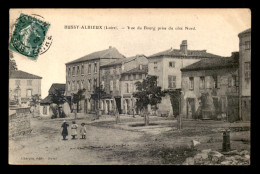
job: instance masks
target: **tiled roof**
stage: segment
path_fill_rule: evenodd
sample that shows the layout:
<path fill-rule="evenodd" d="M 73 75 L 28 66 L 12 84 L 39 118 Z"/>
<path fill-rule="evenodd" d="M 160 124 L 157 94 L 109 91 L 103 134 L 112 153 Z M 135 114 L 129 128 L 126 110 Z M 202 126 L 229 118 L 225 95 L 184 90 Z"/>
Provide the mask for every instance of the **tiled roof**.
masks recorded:
<path fill-rule="evenodd" d="M 70 62 L 66 63 L 67 64 L 77 63 L 85 61 L 90 60 L 101 58 L 114 58 L 118 59 L 121 58 L 125 58 L 125 56 L 120 53 L 119 52 L 116 48 L 112 47 L 108 47 L 110 48 L 105 50 L 94 52 L 92 53 L 75 60 Z"/>
<path fill-rule="evenodd" d="M 243 34 L 250 33 L 251 32 L 251 28 L 248 29 L 238 34 L 238 36 L 242 35 Z"/>
<path fill-rule="evenodd" d="M 109 63 L 101 66 L 101 68 L 112 66 L 121 64 L 129 62 L 136 59 L 136 58 L 141 57 L 147 57 L 144 55 L 137 55 L 135 56 L 122 59 L 119 59 Z"/>
<path fill-rule="evenodd" d="M 236 52 L 230 57 L 213 58 L 203 59 L 197 62 L 187 66 L 181 69 L 181 71 L 205 70 L 206 69 L 215 69 L 229 67 L 238 67 L 239 65 L 239 54 L 240 53 Z"/>
<path fill-rule="evenodd" d="M 17 71 L 11 71 L 10 77 L 8 78 L 13 79 L 42 79 L 42 77 L 28 73 L 20 70 L 15 70 Z"/>
<path fill-rule="evenodd" d="M 152 55 L 147 58 L 149 58 L 162 56 L 177 57 L 196 58 L 196 57 L 199 58 L 205 58 L 222 57 L 214 54 L 208 53 L 207 54 L 206 50 L 187 50 L 187 55 L 184 55 L 182 51 L 179 49 L 170 49 L 163 51 Z"/>
<path fill-rule="evenodd" d="M 66 85 L 67 84 L 53 83 L 49 90 L 49 94 L 50 92 L 50 90 L 55 90 L 53 89 L 60 90 L 58 89 L 65 91 Z"/>
<path fill-rule="evenodd" d="M 139 66 L 128 71 L 122 73 L 122 75 L 127 74 L 142 73 L 147 73 L 148 71 L 148 65 L 142 65 L 142 69 L 141 70 Z"/>
<path fill-rule="evenodd" d="M 51 96 L 47 95 L 49 96 L 45 97 L 43 100 L 42 99 L 40 103 L 43 104 L 51 104 L 52 103 Z"/>

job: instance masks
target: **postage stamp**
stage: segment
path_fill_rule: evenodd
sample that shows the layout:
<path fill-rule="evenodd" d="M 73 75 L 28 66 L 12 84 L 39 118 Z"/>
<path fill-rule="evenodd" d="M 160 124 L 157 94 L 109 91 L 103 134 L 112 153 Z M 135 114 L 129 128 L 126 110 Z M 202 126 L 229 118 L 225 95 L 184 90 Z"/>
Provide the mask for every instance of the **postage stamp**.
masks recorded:
<path fill-rule="evenodd" d="M 50 24 L 46 22 L 31 16 L 21 13 L 15 24 L 15 28 L 11 36 L 9 47 L 10 50 L 17 52 L 31 59 L 36 60 L 39 54 L 42 52 L 41 49 L 46 37 L 46 34 L 49 28 Z"/>

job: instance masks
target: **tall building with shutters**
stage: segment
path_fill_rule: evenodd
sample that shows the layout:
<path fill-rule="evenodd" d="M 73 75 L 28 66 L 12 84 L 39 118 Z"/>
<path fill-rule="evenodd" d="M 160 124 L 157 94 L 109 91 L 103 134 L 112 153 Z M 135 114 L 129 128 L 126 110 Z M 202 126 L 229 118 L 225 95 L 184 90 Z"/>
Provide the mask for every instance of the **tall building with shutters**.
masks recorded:
<path fill-rule="evenodd" d="M 184 67 L 199 61 L 203 59 L 220 57 L 220 56 L 209 53 L 205 50 L 189 50 L 188 47 L 187 40 L 183 40 L 180 46 L 180 49 L 173 49 L 171 48 L 165 51 L 160 52 L 152 55 L 148 57 L 148 75 L 157 76 L 157 84 L 162 87 L 162 90 L 170 91 L 179 90 L 181 89 L 181 83 L 182 79 L 181 75 L 181 71 L 180 69 Z M 172 115 L 174 112 L 176 116 L 179 112 L 179 105 L 173 105 L 177 107 L 173 109 L 171 101 L 169 94 L 162 98 L 162 102 L 157 106 L 159 108 L 157 112 L 159 116 L 166 113 Z"/>

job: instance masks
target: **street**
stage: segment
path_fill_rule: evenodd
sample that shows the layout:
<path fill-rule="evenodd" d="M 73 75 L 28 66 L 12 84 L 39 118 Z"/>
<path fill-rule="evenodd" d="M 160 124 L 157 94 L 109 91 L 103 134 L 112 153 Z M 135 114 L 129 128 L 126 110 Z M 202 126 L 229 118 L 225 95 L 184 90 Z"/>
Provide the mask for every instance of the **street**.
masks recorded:
<path fill-rule="evenodd" d="M 61 125 L 64 119 L 47 119 L 31 118 L 31 124 L 32 130 L 31 134 L 25 135 L 10 139 L 9 144 L 9 160 L 14 164 L 66 164 L 83 165 L 112 164 L 117 165 L 128 164 L 137 165 L 146 164 L 150 165 L 159 164 L 182 164 L 187 157 L 194 156 L 196 152 L 205 149 L 209 149 L 221 151 L 222 145 L 222 129 L 232 125 L 222 121 L 208 121 L 183 120 L 183 130 L 177 130 L 176 120 L 162 117 L 150 116 L 150 126 L 142 126 L 143 122 L 143 118 L 139 116 L 135 118 L 128 116 L 121 116 L 121 122 L 117 125 L 113 116 L 103 116 L 98 120 L 93 120 L 90 115 L 79 116 L 76 122 L 79 126 L 82 122 L 86 123 L 87 130 L 86 139 L 80 139 L 79 134 L 76 140 L 72 140 L 70 134 L 70 126 L 69 129 L 69 135 L 66 141 L 62 140 L 61 131 Z M 250 151 L 250 131 L 245 129 L 238 131 L 233 130 L 231 133 L 231 149 L 242 150 L 244 149 Z M 190 149 L 190 143 L 193 139 L 201 143 L 194 149 Z M 72 118 L 65 118 L 71 127 Z"/>

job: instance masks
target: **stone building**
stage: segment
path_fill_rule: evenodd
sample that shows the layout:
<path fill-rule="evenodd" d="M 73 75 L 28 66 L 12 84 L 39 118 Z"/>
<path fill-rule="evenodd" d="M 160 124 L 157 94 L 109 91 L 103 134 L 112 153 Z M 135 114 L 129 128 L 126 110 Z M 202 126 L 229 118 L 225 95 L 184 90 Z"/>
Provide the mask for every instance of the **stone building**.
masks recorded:
<path fill-rule="evenodd" d="M 148 73 L 148 65 L 144 65 L 140 64 L 139 66 L 128 71 L 124 72 L 121 74 L 121 78 L 120 80 L 122 88 L 121 89 L 122 107 L 122 113 L 127 114 L 139 114 L 139 112 L 135 106 L 136 100 L 133 96 L 133 93 L 136 92 L 136 87 L 135 83 L 139 81 L 142 82 L 146 77 Z"/>
<path fill-rule="evenodd" d="M 180 69 L 191 64 L 206 58 L 211 58 L 220 57 L 220 56 L 209 53 L 205 50 L 188 50 L 187 40 L 183 40 L 180 46 L 180 49 L 171 49 L 157 53 L 148 57 L 148 74 L 153 76 L 157 76 L 158 81 L 157 84 L 162 87 L 162 90 L 176 90 L 181 89 L 181 82 L 182 78 Z M 162 100 L 162 101 L 158 106 L 158 115 L 168 113 L 173 116 L 173 110 L 179 110 L 179 107 L 173 108 L 170 100 L 170 96 L 167 94 Z"/>
<path fill-rule="evenodd" d="M 36 94 L 40 96 L 41 96 L 41 81 L 42 77 L 25 72 L 20 70 L 15 70 L 17 71 L 12 71 L 9 77 L 9 101 L 13 103 L 18 103 L 18 105 L 25 107 L 29 106 L 32 96 Z"/>
<path fill-rule="evenodd" d="M 124 102 L 122 92 L 122 90 L 123 92 L 125 87 L 121 84 L 122 74 L 132 69 L 139 67 L 143 65 L 147 65 L 148 61 L 146 56 L 142 55 L 135 55 L 137 56 L 130 57 L 123 59 L 119 59 L 113 62 L 107 64 L 100 67 L 101 75 L 100 82 L 104 90 L 105 94 L 101 96 L 100 105 L 100 110 L 101 108 L 103 114 L 111 114 L 114 112 L 115 108 L 116 106 L 120 114 L 125 113 L 124 110 Z"/>
<path fill-rule="evenodd" d="M 239 107 L 238 103 L 239 89 L 239 85 L 238 81 L 239 77 L 238 73 L 239 61 L 239 52 L 233 52 L 231 57 L 228 57 L 204 59 L 200 61 L 185 67 L 181 69 L 182 73 L 182 92 L 183 96 L 181 104 L 182 108 L 182 114 L 184 118 L 189 118 L 196 119 L 194 118 L 209 119 L 215 119 L 223 117 L 227 117 L 229 121 L 235 121 L 239 119 L 238 116 Z"/>
<path fill-rule="evenodd" d="M 248 29 L 244 31 L 240 33 L 239 32 L 238 38 L 239 36 L 239 44 L 240 64 L 239 69 L 240 81 L 240 106 L 241 110 L 239 115 L 242 120 L 247 121 L 251 120 L 251 29 Z"/>
<path fill-rule="evenodd" d="M 85 113 L 89 113 L 97 111 L 97 103 L 90 97 L 93 95 L 94 89 L 98 86 L 100 81 L 99 76 L 100 78 L 100 73 L 99 69 L 101 65 L 107 64 L 114 61 L 118 59 L 123 59 L 126 57 L 120 53 L 116 48 L 110 46 L 108 49 L 100 51 L 94 52 L 85 56 L 70 62 L 66 63 L 66 89 L 65 94 L 69 99 L 71 105 L 71 98 L 73 94 L 77 93 L 79 89 L 86 89 L 84 97 L 84 100 L 80 101 L 79 112 Z"/>

